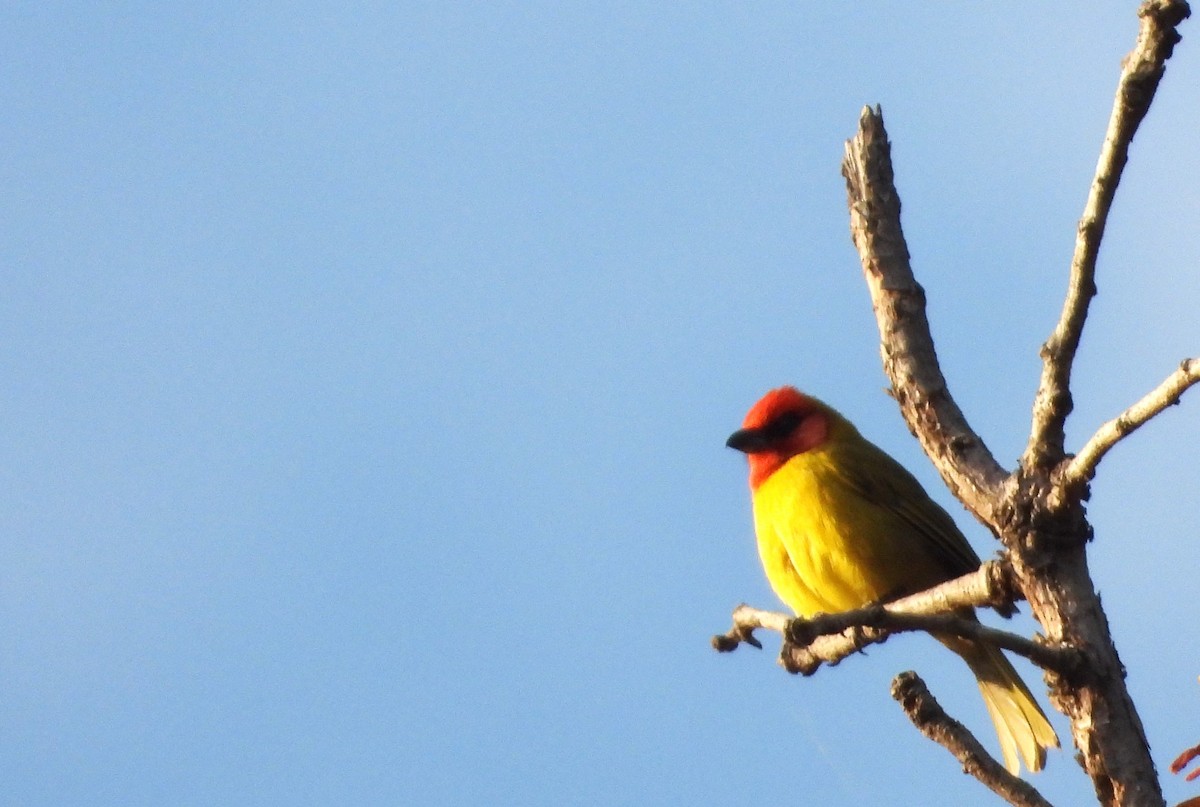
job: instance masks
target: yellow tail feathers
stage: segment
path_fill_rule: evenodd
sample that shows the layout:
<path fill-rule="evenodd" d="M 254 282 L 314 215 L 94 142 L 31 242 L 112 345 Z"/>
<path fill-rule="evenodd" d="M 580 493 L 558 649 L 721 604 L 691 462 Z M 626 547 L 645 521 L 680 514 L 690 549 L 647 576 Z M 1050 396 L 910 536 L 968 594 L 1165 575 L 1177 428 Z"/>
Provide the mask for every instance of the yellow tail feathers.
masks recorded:
<path fill-rule="evenodd" d="M 1030 771 L 1036 772 L 1044 767 L 1047 749 L 1059 747 L 1059 740 L 1044 714 L 1014 668 L 1001 651 L 993 646 L 952 637 L 938 637 L 942 642 L 965 660 L 975 675 L 980 690 L 997 732 L 1006 768 L 1015 775 L 1019 773 L 1018 755 Z"/>

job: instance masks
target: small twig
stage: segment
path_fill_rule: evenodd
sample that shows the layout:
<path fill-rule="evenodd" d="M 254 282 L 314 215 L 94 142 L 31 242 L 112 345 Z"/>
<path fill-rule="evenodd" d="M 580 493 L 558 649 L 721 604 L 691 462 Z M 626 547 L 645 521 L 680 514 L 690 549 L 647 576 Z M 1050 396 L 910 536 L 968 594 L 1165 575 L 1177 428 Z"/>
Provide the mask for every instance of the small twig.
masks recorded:
<path fill-rule="evenodd" d="M 1192 386 L 1200 382 L 1200 358 L 1191 358 L 1183 361 L 1177 370 L 1169 376 L 1155 389 L 1115 418 L 1104 424 L 1088 441 L 1063 470 L 1061 483 L 1064 488 L 1078 487 L 1091 480 L 1101 459 L 1119 441 L 1168 407 L 1179 403 L 1180 396 Z"/>
<path fill-rule="evenodd" d="M 1059 321 L 1041 351 L 1044 366 L 1034 404 L 1032 430 L 1022 463 L 1023 467 L 1057 463 L 1064 454 L 1064 426 L 1072 407 L 1069 383 L 1074 357 L 1078 347 L 1091 298 L 1096 294 L 1095 273 L 1097 258 L 1106 223 L 1134 135 L 1150 107 L 1167 61 L 1180 37 L 1175 29 L 1190 13 L 1187 3 L 1179 0 L 1146 0 L 1139 9 L 1140 27 L 1136 46 L 1124 59 L 1117 92 L 1093 182 L 1078 227 L 1067 293 Z"/>
<path fill-rule="evenodd" d="M 1170 767 L 1171 773 L 1178 774 L 1184 770 L 1188 764 L 1192 762 L 1195 758 L 1200 757 L 1200 744 L 1184 751 L 1173 761 Z M 1188 773 L 1185 778 L 1188 782 L 1200 777 L 1200 767 Z"/>
<path fill-rule="evenodd" d="M 1010 804 L 1022 807 L 1050 807 L 1050 803 L 1031 785 L 1006 770 L 1003 765 L 990 755 L 968 729 L 946 713 L 917 674 L 911 671 L 899 674 L 892 682 L 891 696 L 900 703 L 909 718 L 922 734 L 940 744 L 952 753 L 962 765 L 964 772 L 974 777 Z"/>
<path fill-rule="evenodd" d="M 792 617 L 784 613 L 760 610 L 742 602 L 732 612 L 733 626 L 726 634 L 714 635 L 711 640 L 712 647 L 719 652 L 732 652 L 742 643 L 749 644 L 758 649 L 762 649 L 762 644 L 753 634 L 754 629 L 763 628 L 784 634 Z"/>

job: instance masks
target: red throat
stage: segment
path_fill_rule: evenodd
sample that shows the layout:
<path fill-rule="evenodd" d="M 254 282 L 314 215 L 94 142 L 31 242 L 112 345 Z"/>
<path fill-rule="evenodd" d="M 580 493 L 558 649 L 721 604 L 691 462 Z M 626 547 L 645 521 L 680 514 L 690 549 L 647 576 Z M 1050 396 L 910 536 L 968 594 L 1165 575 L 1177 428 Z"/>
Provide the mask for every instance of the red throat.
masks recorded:
<path fill-rule="evenodd" d="M 827 437 L 829 424 L 826 416 L 820 410 L 814 410 L 811 414 L 807 415 L 796 430 L 784 441 L 769 450 L 748 455 L 749 473 L 749 481 L 751 489 L 756 489 L 777 470 L 793 457 L 806 452 L 821 445 Z"/>

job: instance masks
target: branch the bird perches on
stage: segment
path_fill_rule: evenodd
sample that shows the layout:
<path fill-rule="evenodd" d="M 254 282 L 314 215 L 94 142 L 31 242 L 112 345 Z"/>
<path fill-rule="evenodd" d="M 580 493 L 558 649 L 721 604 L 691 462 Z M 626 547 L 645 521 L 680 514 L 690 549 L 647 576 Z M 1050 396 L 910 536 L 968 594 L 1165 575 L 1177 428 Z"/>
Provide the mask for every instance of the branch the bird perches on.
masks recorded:
<path fill-rule="evenodd" d="M 895 633 L 916 631 L 949 634 L 985 641 L 1024 657 L 1041 667 L 1069 677 L 1083 674 L 1081 659 L 1072 649 L 1052 646 L 960 617 L 955 612 L 967 607 L 1011 608 L 1014 591 L 1010 566 L 991 560 L 974 572 L 946 582 L 928 590 L 884 604 L 806 619 L 740 605 L 733 612 L 733 626 L 728 633 L 712 637 L 713 647 L 721 652 L 730 652 L 743 643 L 762 648 L 753 631 L 760 628 L 780 633 L 783 639 L 779 663 L 790 672 L 811 675 L 823 664 L 831 666 L 872 644 L 882 643 Z"/>

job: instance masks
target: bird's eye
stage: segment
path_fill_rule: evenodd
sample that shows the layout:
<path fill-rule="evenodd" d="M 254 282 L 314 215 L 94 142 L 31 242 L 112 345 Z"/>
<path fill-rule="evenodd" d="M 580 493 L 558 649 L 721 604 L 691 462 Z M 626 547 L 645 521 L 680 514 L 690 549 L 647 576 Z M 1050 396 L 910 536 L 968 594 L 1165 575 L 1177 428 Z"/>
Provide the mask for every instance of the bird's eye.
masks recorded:
<path fill-rule="evenodd" d="M 782 414 L 773 420 L 768 427 L 768 431 L 772 439 L 777 440 L 781 440 L 787 437 L 799 426 L 803 419 L 803 417 L 799 412 L 791 411 Z"/>

